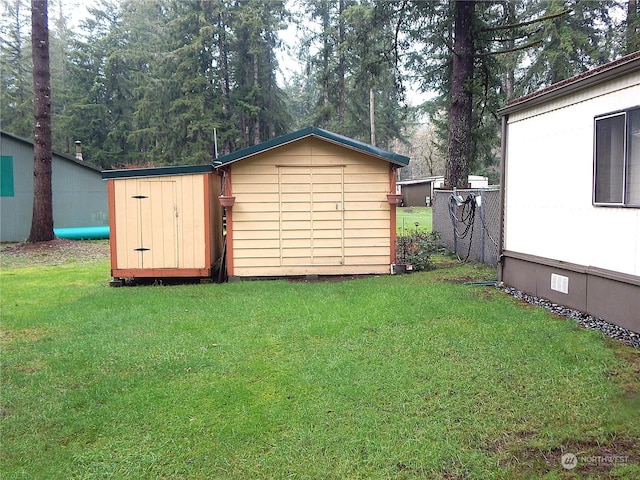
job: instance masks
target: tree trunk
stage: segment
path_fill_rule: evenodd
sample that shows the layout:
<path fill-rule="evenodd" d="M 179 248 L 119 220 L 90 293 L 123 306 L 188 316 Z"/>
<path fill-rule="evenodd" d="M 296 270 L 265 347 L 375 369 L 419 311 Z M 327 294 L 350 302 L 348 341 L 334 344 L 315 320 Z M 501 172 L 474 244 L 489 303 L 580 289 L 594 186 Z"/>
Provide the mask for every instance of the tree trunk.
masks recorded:
<path fill-rule="evenodd" d="M 369 99 L 370 121 L 370 129 L 371 145 L 376 146 L 375 118 L 375 96 L 374 89 L 370 87 L 369 94 Z"/>
<path fill-rule="evenodd" d="M 218 44 L 219 59 L 221 71 L 220 76 L 220 82 L 222 101 L 223 127 L 227 127 L 231 120 L 230 78 L 228 56 L 228 44 L 226 36 L 225 23 L 225 19 L 221 10 L 218 14 L 218 27 L 219 35 L 218 39 L 219 45 Z M 222 143 L 220 154 L 225 155 L 230 153 L 234 150 L 234 146 L 231 140 L 225 134 L 225 139 Z"/>
<path fill-rule="evenodd" d="M 322 66 L 323 70 L 322 75 L 322 94 L 323 98 L 322 117 L 322 127 L 326 129 L 329 127 L 330 112 L 330 97 L 329 93 L 330 73 L 329 69 L 330 53 L 331 45 L 330 47 L 329 33 L 330 21 L 328 7 L 328 3 L 323 11 L 323 49 Z"/>
<path fill-rule="evenodd" d="M 345 105 L 346 101 L 345 84 L 345 73 L 346 69 L 345 62 L 345 21 L 343 17 L 343 13 L 345 9 L 345 5 L 344 0 L 339 0 L 339 14 L 338 18 L 339 26 L 338 53 L 339 58 L 337 71 L 338 89 L 338 116 L 339 132 L 337 133 L 345 134 L 344 123 Z"/>
<path fill-rule="evenodd" d="M 260 97 L 256 93 L 255 106 L 257 107 L 257 111 L 255 115 L 254 126 L 253 144 L 256 145 L 260 143 L 260 132 L 261 128 L 260 121 Z M 253 84 L 256 91 L 259 91 L 259 69 L 258 54 L 254 54 L 253 59 Z"/>
<path fill-rule="evenodd" d="M 636 51 L 640 50 L 640 13 L 638 9 L 638 5 L 637 0 L 629 0 L 627 10 L 626 44 L 626 53 L 630 54 Z"/>
<path fill-rule="evenodd" d="M 516 62 L 513 60 L 518 58 L 516 53 L 510 53 L 505 60 L 507 69 L 505 81 L 505 92 L 507 100 L 511 100 L 514 96 L 515 84 L 515 70 Z M 515 2 L 507 2 L 506 6 L 507 12 L 507 23 L 511 24 L 516 22 L 516 9 Z M 507 49 L 511 49 L 515 48 L 515 39 L 510 39 L 505 45 Z"/>
<path fill-rule="evenodd" d="M 32 45 L 34 98 L 34 191 L 32 223 L 28 242 L 40 242 L 55 239 L 53 229 L 52 186 L 52 157 L 51 134 L 51 102 L 48 24 L 47 5 L 47 0 L 31 0 L 32 24 Z"/>
<path fill-rule="evenodd" d="M 467 186 L 471 151 L 472 105 L 472 96 L 471 83 L 473 75 L 474 44 L 472 28 L 475 1 L 457 0 L 455 4 L 455 16 L 452 83 L 451 90 L 451 103 L 449 111 L 448 136 L 448 151 L 445 175 L 445 186 L 463 188 Z"/>

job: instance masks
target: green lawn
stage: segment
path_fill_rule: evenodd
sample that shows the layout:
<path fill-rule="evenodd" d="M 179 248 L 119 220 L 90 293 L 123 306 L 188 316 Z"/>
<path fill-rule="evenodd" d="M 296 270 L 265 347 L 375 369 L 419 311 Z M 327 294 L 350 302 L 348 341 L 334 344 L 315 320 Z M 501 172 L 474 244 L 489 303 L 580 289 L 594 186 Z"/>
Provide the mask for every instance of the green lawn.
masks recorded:
<path fill-rule="evenodd" d="M 413 233 L 417 231 L 422 232 L 430 232 L 432 229 L 432 207 L 399 207 L 397 210 L 397 219 L 396 223 L 397 227 L 397 233 L 401 235 Z"/>
<path fill-rule="evenodd" d="M 197 285 L 109 288 L 107 261 L 4 267 L 0 274 L 2 302 L 1 479 L 157 479 L 249 479 L 580 478 L 607 474 L 611 478 L 640 478 L 639 352 L 520 302 L 492 288 L 464 285 L 465 281 L 492 278 L 496 273 L 478 266 L 443 266 L 452 260 L 440 259 L 441 268 L 430 272 L 327 283 L 269 281 Z M 578 468 L 563 470 L 559 458 L 567 451 L 578 455 Z M 606 455 L 617 455 L 615 464 L 579 461 Z"/>

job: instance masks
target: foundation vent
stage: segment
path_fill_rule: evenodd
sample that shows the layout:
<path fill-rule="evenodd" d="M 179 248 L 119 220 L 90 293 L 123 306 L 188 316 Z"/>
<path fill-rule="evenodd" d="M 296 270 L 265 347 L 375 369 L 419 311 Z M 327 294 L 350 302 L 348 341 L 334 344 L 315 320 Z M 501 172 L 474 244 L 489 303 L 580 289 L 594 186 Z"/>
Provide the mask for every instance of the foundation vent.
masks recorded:
<path fill-rule="evenodd" d="M 564 294 L 568 294 L 568 283 L 569 279 L 568 277 L 552 273 L 551 276 L 551 287 L 550 285 L 551 290 L 557 291 Z"/>

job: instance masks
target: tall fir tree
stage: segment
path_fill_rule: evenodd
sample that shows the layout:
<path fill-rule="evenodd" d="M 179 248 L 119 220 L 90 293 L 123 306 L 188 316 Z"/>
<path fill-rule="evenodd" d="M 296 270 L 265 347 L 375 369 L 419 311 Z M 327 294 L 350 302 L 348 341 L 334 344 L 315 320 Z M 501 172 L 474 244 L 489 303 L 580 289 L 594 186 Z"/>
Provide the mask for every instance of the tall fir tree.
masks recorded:
<path fill-rule="evenodd" d="M 3 130 L 25 138 L 32 138 L 33 132 L 33 104 L 32 61 L 30 47 L 29 0 L 2 0 L 5 15 L 1 18 L 0 29 L 0 108 L 1 116 L 0 123 Z"/>
<path fill-rule="evenodd" d="M 51 103 L 50 66 L 48 20 L 48 0 L 31 0 L 31 37 L 33 68 L 34 113 L 33 118 L 34 141 L 33 200 L 32 219 L 30 233 L 27 241 L 33 243 L 49 241 L 55 238 L 53 227 L 52 168 Z"/>

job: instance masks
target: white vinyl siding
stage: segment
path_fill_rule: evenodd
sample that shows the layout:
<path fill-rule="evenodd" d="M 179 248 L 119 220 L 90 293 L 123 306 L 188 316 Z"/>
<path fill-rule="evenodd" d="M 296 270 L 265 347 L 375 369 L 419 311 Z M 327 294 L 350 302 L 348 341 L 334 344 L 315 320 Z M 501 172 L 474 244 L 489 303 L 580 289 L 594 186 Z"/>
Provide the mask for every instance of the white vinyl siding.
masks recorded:
<path fill-rule="evenodd" d="M 509 115 L 506 154 L 504 222 L 504 249 L 510 251 L 640 276 L 640 209 L 620 206 L 605 208 L 594 205 L 594 119 L 607 112 L 624 112 L 636 107 L 640 98 L 640 71 L 604 83 Z M 638 139 L 635 133 L 630 144 L 632 161 L 626 171 L 631 182 L 638 182 Z"/>

